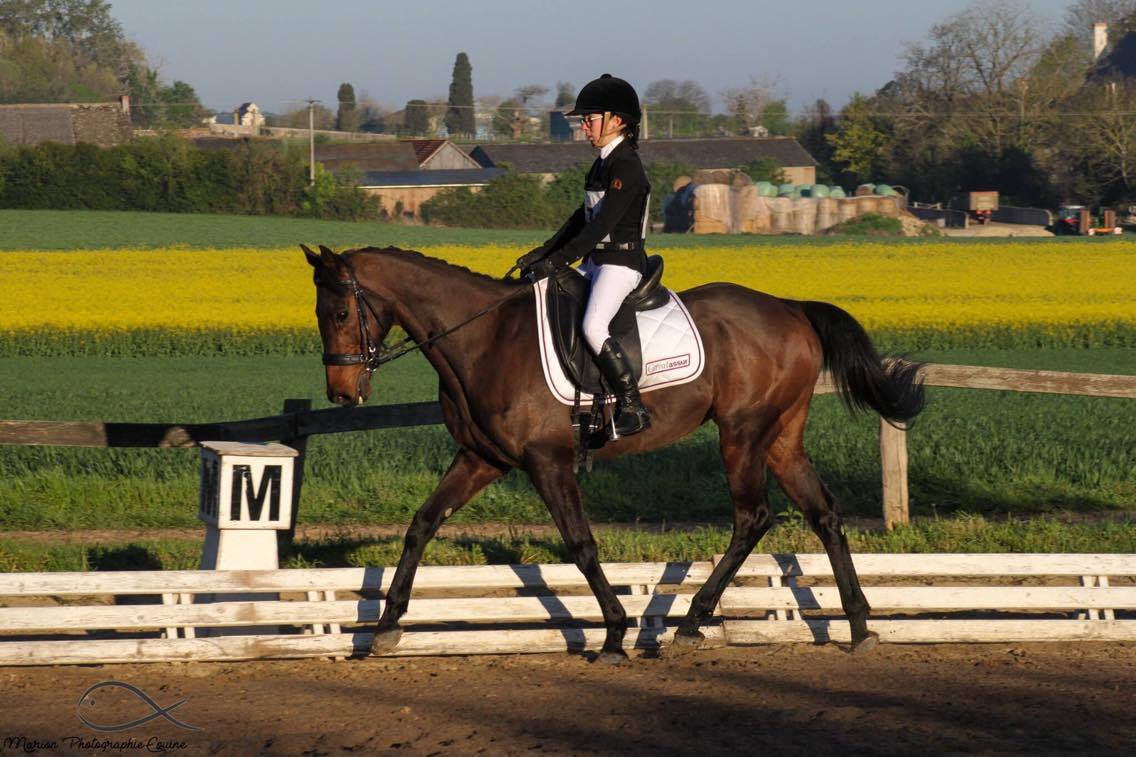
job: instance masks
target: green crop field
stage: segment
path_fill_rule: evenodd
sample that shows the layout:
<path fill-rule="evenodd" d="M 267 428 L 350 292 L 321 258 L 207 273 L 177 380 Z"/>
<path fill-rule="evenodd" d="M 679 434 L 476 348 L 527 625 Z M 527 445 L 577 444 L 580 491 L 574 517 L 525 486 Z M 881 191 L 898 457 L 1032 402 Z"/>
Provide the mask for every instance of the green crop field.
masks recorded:
<path fill-rule="evenodd" d="M 302 243 L 325 244 L 336 249 L 365 246 L 394 246 L 413 248 L 447 245 L 497 245 L 534 246 L 550 236 L 553 230 L 492 230 L 436 227 L 378 222 L 328 221 L 280 217 L 97 211 L 0 210 L 0 250 L 54 250 L 165 247 L 175 245 L 191 248 L 280 248 Z M 648 245 L 665 251 L 668 247 L 771 246 L 800 244 L 801 237 L 787 236 L 652 234 Z M 896 245 L 943 244 L 944 238 L 930 239 L 891 239 Z M 848 244 L 847 236 L 809 238 L 810 244 Z M 1068 244 L 1069 238 L 1031 240 L 1037 244 Z M 982 240 L 993 248 L 1002 243 L 1021 243 L 1023 239 L 1011 240 Z M 960 245 L 971 244 L 974 240 L 956 240 Z"/>

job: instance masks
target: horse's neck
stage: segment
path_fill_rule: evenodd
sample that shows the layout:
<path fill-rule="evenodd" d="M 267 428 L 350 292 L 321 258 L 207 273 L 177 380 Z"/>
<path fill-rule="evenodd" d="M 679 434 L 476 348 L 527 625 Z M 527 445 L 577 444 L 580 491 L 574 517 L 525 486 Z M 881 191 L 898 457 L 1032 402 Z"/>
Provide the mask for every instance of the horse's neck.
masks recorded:
<path fill-rule="evenodd" d="M 389 292 L 396 309 L 396 322 L 416 340 L 421 341 L 455 326 L 508 293 L 501 284 L 469 272 L 428 259 L 403 253 L 393 252 L 373 255 L 371 264 L 378 291 Z"/>

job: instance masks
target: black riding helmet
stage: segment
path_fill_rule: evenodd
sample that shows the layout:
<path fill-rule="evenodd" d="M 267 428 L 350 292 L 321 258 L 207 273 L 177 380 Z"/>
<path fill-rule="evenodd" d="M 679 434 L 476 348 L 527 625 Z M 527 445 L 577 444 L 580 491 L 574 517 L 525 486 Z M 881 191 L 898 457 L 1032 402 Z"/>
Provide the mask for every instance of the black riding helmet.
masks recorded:
<path fill-rule="evenodd" d="M 582 88 L 577 97 L 575 107 L 566 115 L 584 115 L 608 112 L 621 116 L 627 124 L 637 124 L 641 119 L 642 114 L 638 97 L 633 87 L 624 80 L 607 73 L 590 82 Z"/>

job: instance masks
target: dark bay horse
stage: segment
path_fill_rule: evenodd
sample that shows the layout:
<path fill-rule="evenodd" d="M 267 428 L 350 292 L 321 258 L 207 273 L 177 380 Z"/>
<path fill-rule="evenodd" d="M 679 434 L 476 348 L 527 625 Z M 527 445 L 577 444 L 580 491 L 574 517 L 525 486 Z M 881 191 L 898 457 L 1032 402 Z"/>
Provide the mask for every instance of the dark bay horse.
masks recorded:
<path fill-rule="evenodd" d="M 328 398 L 344 406 L 360 404 L 368 398 L 376 348 L 394 325 L 400 326 L 421 345 L 486 309 L 484 314 L 421 349 L 438 374 L 443 421 L 460 447 L 449 469 L 408 527 L 402 552 L 375 634 L 372 653 L 385 654 L 397 647 L 415 573 L 426 545 L 447 518 L 485 487 L 515 467 L 526 471 L 601 607 L 607 634 L 599 658 L 612 663 L 624 660 L 625 612 L 602 570 L 573 469 L 575 454 L 568 411 L 548 391 L 540 363 L 534 301 L 529 283 L 497 280 L 408 250 L 366 248 L 337 254 L 322 245 L 319 253 L 302 248 L 315 271 L 316 312 L 325 355 Z M 862 327 L 846 312 L 827 303 L 784 300 L 729 283 L 714 283 L 681 292 L 681 298 L 701 330 L 706 356 L 705 370 L 695 382 L 644 394 L 653 421 L 649 431 L 617 440 L 597 452 L 598 460 L 672 445 L 710 419 L 716 422 L 734 516 L 732 540 L 677 628 L 672 648 L 690 650 L 706 642 L 698 628 L 714 609 L 729 581 L 775 520 L 767 499 L 767 468 L 802 511 L 829 555 L 856 652 L 869 650 L 878 640 L 866 627 L 870 608 L 862 593 L 834 498 L 816 473 L 802 445 L 813 389 L 823 367 L 829 369 L 848 407 L 873 410 L 892 422 L 910 422 L 923 408 L 923 389 L 916 377 L 919 365 L 900 360 L 882 361 Z"/>

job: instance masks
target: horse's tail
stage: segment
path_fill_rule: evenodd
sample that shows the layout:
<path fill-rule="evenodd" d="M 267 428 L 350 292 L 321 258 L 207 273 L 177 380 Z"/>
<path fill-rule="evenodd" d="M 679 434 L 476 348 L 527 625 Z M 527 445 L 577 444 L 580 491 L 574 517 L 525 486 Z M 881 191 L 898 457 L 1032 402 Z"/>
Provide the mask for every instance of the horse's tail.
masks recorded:
<path fill-rule="evenodd" d="M 917 375 L 923 365 L 900 358 L 883 359 L 877 352 L 864 328 L 847 312 L 829 303 L 808 301 L 799 303 L 820 340 L 823 352 L 823 367 L 830 371 L 839 393 L 846 406 L 852 411 L 874 410 L 891 423 L 908 423 L 920 413 L 925 403 L 924 388 Z"/>

